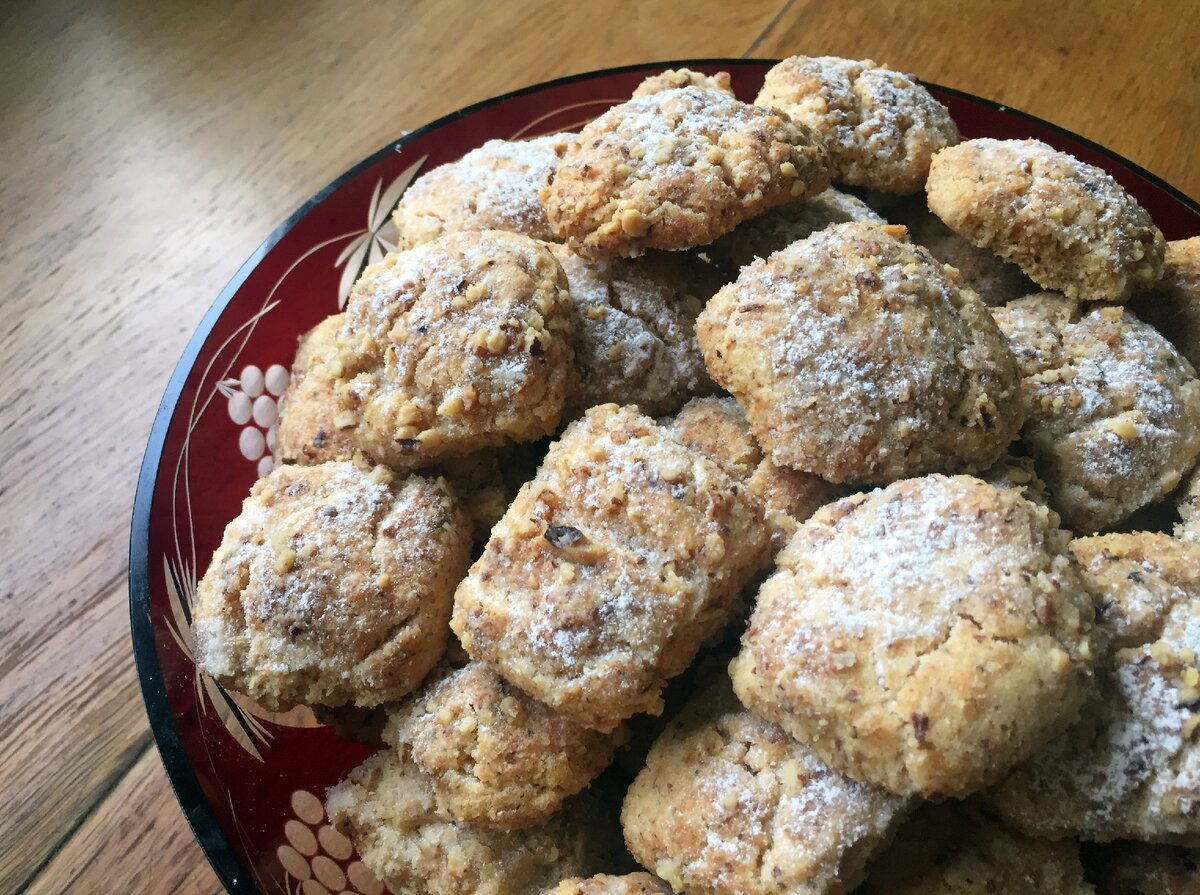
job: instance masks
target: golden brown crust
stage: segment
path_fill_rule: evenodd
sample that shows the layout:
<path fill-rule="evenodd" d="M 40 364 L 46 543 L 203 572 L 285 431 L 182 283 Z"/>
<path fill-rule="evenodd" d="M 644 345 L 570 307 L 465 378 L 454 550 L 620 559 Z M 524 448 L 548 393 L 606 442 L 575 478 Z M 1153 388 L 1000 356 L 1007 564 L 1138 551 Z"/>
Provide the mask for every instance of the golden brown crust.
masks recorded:
<path fill-rule="evenodd" d="M 705 247 L 704 251 L 714 262 L 734 273 L 757 258 L 766 258 L 796 241 L 805 238 L 834 224 L 852 221 L 872 221 L 882 224 L 886 222 L 858 198 L 830 187 L 812 198 L 779 206 L 757 217 L 742 223 L 734 230 Z"/>
<path fill-rule="evenodd" d="M 709 265 L 691 253 L 650 253 L 640 258 L 587 260 L 565 246 L 550 247 L 566 273 L 572 300 L 573 344 L 579 386 L 570 394 L 565 418 L 574 419 L 593 406 L 614 401 L 638 405 L 643 412 L 653 415 L 673 411 L 693 395 L 714 391 L 695 337 L 695 317 L 723 282 Z"/>
<path fill-rule="evenodd" d="M 457 160 L 430 170 L 410 185 L 401 198 L 393 214 L 393 219 L 399 233 L 398 248 L 404 250 L 453 232 L 488 230 L 499 230 L 518 233 L 540 240 L 554 239 L 539 197 L 539 190 L 547 184 L 559 158 L 576 139 L 575 134 L 556 134 L 523 141 L 490 140 Z"/>
<path fill-rule="evenodd" d="M 779 204 L 819 193 L 829 186 L 828 155 L 819 136 L 775 112 L 742 103 L 717 91 L 688 87 L 637 97 L 614 107 L 583 128 L 578 143 L 567 151 L 541 196 L 553 231 L 587 256 L 636 255 L 649 248 L 680 249 L 707 244 L 745 220 Z"/>
<path fill-rule="evenodd" d="M 575 878 L 563 881 L 556 887 L 547 891 L 544 895 L 672 895 L 672 889 L 662 881 L 647 873 L 640 872 L 622 876 L 598 875 L 587 879 Z"/>
<path fill-rule="evenodd" d="M 674 417 L 660 421 L 670 435 L 691 449 L 722 465 L 734 477 L 743 480 L 749 479 L 763 459 L 762 454 L 739 405 L 732 397 L 703 397 L 690 400 Z"/>
<path fill-rule="evenodd" d="M 617 741 L 611 736 L 593 732 L 559 715 L 503 681 L 483 663 L 473 662 L 433 679 L 390 715 L 383 737 L 387 743 L 406 751 L 416 765 L 432 778 L 438 813 L 455 820 L 475 822 L 503 829 L 518 829 L 546 822 L 560 809 L 564 800 L 587 786 L 610 762 Z"/>
<path fill-rule="evenodd" d="M 927 471 L 971 471 L 988 467 L 1001 456 L 1023 421 L 1016 361 L 979 298 L 923 249 L 898 240 L 888 229 L 865 221 L 835 225 L 743 269 L 737 281 L 717 293 L 697 320 L 697 334 L 711 375 L 739 400 L 759 443 L 774 462 L 837 482 L 886 482 Z"/>
<path fill-rule="evenodd" d="M 369 267 L 350 293 L 340 343 L 335 390 L 340 413 L 336 421 L 347 438 L 375 460 L 398 470 L 419 468 L 451 456 L 461 456 L 510 440 L 529 441 L 554 431 L 572 383 L 571 306 L 565 275 L 548 249 L 525 236 L 497 231 L 451 233 Z"/>
<path fill-rule="evenodd" d="M 1017 265 L 1006 261 L 988 248 L 978 247 L 946 226 L 938 217 L 928 210 L 924 195 L 907 201 L 889 220 L 907 226 L 910 241 L 925 247 L 936 259 L 957 269 L 966 284 L 972 288 L 989 307 L 1001 306 L 1008 302 L 1037 291 L 1037 287 Z"/>
<path fill-rule="evenodd" d="M 1151 324 L 1172 342 L 1194 367 L 1200 364 L 1200 235 L 1186 240 L 1173 241 L 1166 244 L 1163 277 L 1150 291 L 1134 296 L 1131 306 L 1139 318 Z"/>
<path fill-rule="evenodd" d="M 468 565 L 470 524 L 445 482 L 412 476 L 397 481 L 381 466 L 368 473 L 347 462 L 330 462 L 319 466 L 282 466 L 254 485 L 239 516 L 226 527 L 224 538 L 198 588 L 194 617 L 198 665 L 226 686 L 249 696 L 271 711 L 282 711 L 301 704 L 373 706 L 400 699 L 417 686 L 444 651 L 453 590 Z"/>
<path fill-rule="evenodd" d="M 515 495 L 517 489 L 509 485 L 504 476 L 501 465 L 504 456 L 503 449 L 493 449 L 489 448 L 463 457 L 447 457 L 440 465 L 441 472 L 454 490 L 472 521 L 474 537 L 477 542 L 485 541 L 491 529 L 500 518 Z"/>
<path fill-rule="evenodd" d="M 1185 849 L 1131 842 L 1123 842 L 1087 850 L 1087 857 L 1097 883 L 1096 895 L 1200 895 L 1200 849 Z"/>
<path fill-rule="evenodd" d="M 1175 532 L 1178 537 L 1192 541 L 1200 541 L 1200 466 L 1186 480 L 1177 501 L 1177 507 L 1181 521 L 1175 528 Z"/>
<path fill-rule="evenodd" d="M 584 875 L 598 870 L 612 847 L 607 829 L 611 821 L 604 809 L 587 793 L 570 800 L 560 816 L 548 824 L 517 831 L 503 831 L 477 824 L 452 821 L 438 811 L 432 782 L 416 765 L 406 761 L 393 749 L 374 755 L 329 791 L 326 809 L 333 825 L 352 841 L 366 866 L 394 891 L 425 895 L 535 895 L 565 878 Z"/>
<path fill-rule="evenodd" d="M 1093 591 L 1102 627 L 1115 649 L 1098 670 L 1099 697 L 1085 709 L 1081 722 L 1046 746 L 989 793 L 989 802 L 1011 826 L 1035 836 L 1053 838 L 1073 836 L 1099 841 L 1128 838 L 1200 847 L 1200 747 L 1194 735 L 1200 730 L 1200 671 L 1196 667 L 1200 645 L 1200 548 L 1154 533 L 1080 539 L 1071 547 L 1084 564 L 1085 584 Z"/>
<path fill-rule="evenodd" d="M 1027 419 L 1021 436 L 1037 461 L 1037 471 L 1047 486 L 1050 502 L 1069 527 L 1084 535 L 1110 527 L 1135 511 L 1169 494 L 1192 467 L 1200 451 L 1200 382 L 1190 364 L 1157 332 L 1120 307 L 1098 307 L 1086 312 L 1073 302 L 1052 293 L 1040 293 L 992 310 L 993 315 L 1010 342 L 1020 367 Z"/>
<path fill-rule="evenodd" d="M 1162 276 L 1164 239 L 1145 210 L 1107 173 L 1038 141 L 984 139 L 970 140 L 939 152 L 932 161 L 927 188 L 929 208 L 952 229 L 978 246 L 985 247 L 1017 265 L 1042 288 L 1061 291 L 1073 300 L 1124 302 L 1135 289 L 1149 287 Z"/>
<path fill-rule="evenodd" d="M 947 804 L 923 807 L 901 828 L 892 846 L 872 865 L 870 875 L 859 895 L 1091 895 L 1093 888 L 1084 880 L 1078 845 L 1071 841 L 1051 842 L 1028 838 L 1007 830 L 970 805 Z"/>
<path fill-rule="evenodd" d="M 1046 505 L 1048 497 L 1045 483 L 1037 476 L 1035 461 L 1031 457 L 1008 454 L 988 469 L 978 474 L 980 479 L 996 487 L 1017 489 L 1026 499 Z M 1059 521 L 1056 515 L 1053 524 L 1057 525 Z"/>
<path fill-rule="evenodd" d="M 1067 533 L 1054 528 L 1048 509 L 1023 499 L 1016 490 L 995 488 L 974 478 L 933 475 L 828 504 L 802 525 L 777 560 L 778 571 L 761 590 L 741 652 L 730 668 L 739 699 L 748 707 L 781 725 L 838 770 L 901 794 L 963 796 L 994 781 L 1072 723 L 1092 685 L 1087 643 L 1093 609 L 1066 548 Z"/>
<path fill-rule="evenodd" d="M 280 401 L 277 427 L 276 456 L 283 463 L 313 464 L 333 460 L 350 460 L 354 455 L 354 446 L 344 431 L 338 428 L 335 421 L 339 411 L 334 390 L 335 381 L 328 365 L 338 354 L 337 338 L 344 322 L 344 314 L 337 314 L 327 318 L 300 338 L 288 387 Z"/>
<path fill-rule="evenodd" d="M 729 73 L 723 71 L 717 72 L 711 76 L 685 68 L 667 70 L 643 80 L 633 92 L 632 97 L 645 96 L 671 89 L 687 87 L 718 91 L 730 97 L 734 96 Z"/>
<path fill-rule="evenodd" d="M 536 478 L 524 486 L 456 594 L 452 626 L 471 656 L 491 663 L 508 681 L 565 715 L 595 730 L 610 730 L 633 713 L 660 711 L 662 685 L 689 665 L 700 644 L 723 625 L 741 586 L 764 561 L 767 537 L 756 510 L 739 485 L 720 466 L 679 444 L 634 409 L 604 404 L 570 425 L 548 454 Z"/>
<path fill-rule="evenodd" d="M 1157 639 L 1164 623 L 1176 605 L 1200 597 L 1200 546 L 1159 533 L 1140 532 L 1110 534 L 1074 539 L 1069 548 L 1080 564 L 1084 585 L 1095 598 L 1097 607 L 1097 626 L 1111 650 L 1135 646 Z"/>
<path fill-rule="evenodd" d="M 856 61 L 837 57 L 792 56 L 769 70 L 755 104 L 781 109 L 793 119 L 814 128 L 825 140 L 833 160 L 835 181 L 892 193 L 913 193 L 923 188 L 934 152 L 957 143 L 961 137 L 948 111 L 912 76 L 880 66 L 871 60 Z"/>
<path fill-rule="evenodd" d="M 837 774 L 778 727 L 741 708 L 730 692 L 725 675 L 706 686 L 654 744 L 643 769 L 627 793 L 622 814 L 626 842 L 636 858 L 679 891 L 709 895 L 765 895 L 785 892 L 797 895 L 836 895 L 846 892 L 864 877 L 866 862 L 886 841 L 910 807 L 906 800 Z"/>

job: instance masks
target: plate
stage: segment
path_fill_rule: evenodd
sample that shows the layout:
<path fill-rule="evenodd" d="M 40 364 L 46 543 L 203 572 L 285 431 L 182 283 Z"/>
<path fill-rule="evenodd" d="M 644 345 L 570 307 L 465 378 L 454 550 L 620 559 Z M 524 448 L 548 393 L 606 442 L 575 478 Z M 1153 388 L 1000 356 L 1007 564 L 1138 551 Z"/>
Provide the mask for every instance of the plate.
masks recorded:
<path fill-rule="evenodd" d="M 373 751 L 345 741 L 303 709 L 274 715 L 220 686 L 195 668 L 191 613 L 198 579 L 256 477 L 272 468 L 275 416 L 299 335 L 342 306 L 359 272 L 389 251 L 390 211 L 413 178 L 493 138 L 515 139 L 575 129 L 626 97 L 647 74 L 683 66 L 706 72 L 729 71 L 740 98 L 751 101 L 773 61 L 716 59 L 652 63 L 585 74 L 548 82 L 459 110 L 389 144 L 333 181 L 280 226 L 246 262 L 206 314 L 170 379 L 151 433 L 136 492 L 130 548 L 130 603 L 134 652 L 148 715 L 167 771 L 194 833 L 229 892 L 317 895 L 344 892 L 378 895 L 384 888 L 357 859 L 350 844 L 327 824 L 322 805 L 324 792 Z M 1102 147 L 1033 117 L 964 93 L 930 84 L 929 89 L 948 106 L 964 137 L 1037 138 L 1107 171 L 1146 208 L 1169 240 L 1200 233 L 1200 206 L 1141 168 Z"/>

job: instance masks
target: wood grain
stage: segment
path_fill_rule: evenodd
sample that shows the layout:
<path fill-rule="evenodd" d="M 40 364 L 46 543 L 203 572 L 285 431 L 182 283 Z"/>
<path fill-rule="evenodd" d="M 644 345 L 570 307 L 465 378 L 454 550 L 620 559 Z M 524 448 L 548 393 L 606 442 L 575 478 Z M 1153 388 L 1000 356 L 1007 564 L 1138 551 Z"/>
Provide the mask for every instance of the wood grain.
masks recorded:
<path fill-rule="evenodd" d="M 273 227 L 320 186 L 403 131 L 469 103 L 549 77 L 610 65 L 689 55 L 739 55 L 763 33 L 783 4 L 779 0 L 734 4 L 703 0 L 681 11 L 668 5 L 591 3 L 574 8 L 545 0 L 492 5 L 458 2 L 299 4 L 281 13 L 278 3 L 88 3 L 59 1 L 6 7 L 0 14 L 0 208 L 0 281 L 8 286 L 0 335 L 0 640 L 0 746 L 12 751 L 0 770 L 0 799 L 19 808 L 0 817 L 0 891 L 16 890 L 35 873 L 128 766 L 129 754 L 147 736 L 132 671 L 123 585 L 129 514 L 137 469 L 158 399 L 187 338 L 227 279 Z M 164 811 L 179 811 L 160 784 Z"/>
<path fill-rule="evenodd" d="M 137 468 L 159 397 L 183 345 L 215 295 L 267 233 L 318 187 L 401 132 L 468 103 L 540 80 L 593 68 L 667 58 L 828 52 L 876 58 L 933 80 L 1008 102 L 1103 142 L 1194 195 L 1200 193 L 1200 63 L 1190 51 L 1200 37 L 1200 22 L 1164 1 L 1129 4 L 963 4 L 942 0 L 902 6 L 881 1 L 832 4 L 809 0 L 667 4 L 530 0 L 481 5 L 464 0 L 286 5 L 261 1 L 177 3 L 51 1 L 0 8 L 0 280 L 6 288 L 0 340 L 0 750 L 0 892 L 218 892 L 220 887 L 187 829 L 149 741 L 129 653 L 124 581 L 129 513 Z"/>
<path fill-rule="evenodd" d="M 1195 51 L 1200 22 L 1194 7 L 1160 2 L 1124 3 L 1066 0 L 1050 4 L 1029 0 L 965 4 L 959 0 L 923 0 L 919 4 L 874 0 L 846 3 L 793 0 L 753 55 L 774 58 L 795 54 L 869 57 L 934 82 L 970 92 L 1034 114 L 1104 145 L 1157 174 L 1193 198 L 1200 198 L 1200 57 Z"/>

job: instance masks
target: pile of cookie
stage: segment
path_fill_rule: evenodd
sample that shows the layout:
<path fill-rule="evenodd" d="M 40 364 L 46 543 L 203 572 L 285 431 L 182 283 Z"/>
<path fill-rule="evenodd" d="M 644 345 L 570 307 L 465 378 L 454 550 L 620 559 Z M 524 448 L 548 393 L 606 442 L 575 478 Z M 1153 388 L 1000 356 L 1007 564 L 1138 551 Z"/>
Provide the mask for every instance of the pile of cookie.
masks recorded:
<path fill-rule="evenodd" d="M 1146 212 L 1107 174 L 1036 141 L 963 140 L 947 110 L 912 77 L 868 61 L 793 56 L 771 69 L 753 105 L 735 99 L 728 75 L 665 71 L 577 133 L 488 144 L 417 179 L 394 211 L 401 250 L 363 272 L 344 311 L 302 338 L 278 428 L 280 467 L 256 483 L 200 584 L 194 618 L 201 668 L 274 711 L 302 705 L 381 750 L 328 792 L 328 815 L 395 893 L 704 893 L 1193 892 L 1200 844 L 1200 478 L 1186 481 L 1200 454 L 1200 238 L 1167 245 Z"/>

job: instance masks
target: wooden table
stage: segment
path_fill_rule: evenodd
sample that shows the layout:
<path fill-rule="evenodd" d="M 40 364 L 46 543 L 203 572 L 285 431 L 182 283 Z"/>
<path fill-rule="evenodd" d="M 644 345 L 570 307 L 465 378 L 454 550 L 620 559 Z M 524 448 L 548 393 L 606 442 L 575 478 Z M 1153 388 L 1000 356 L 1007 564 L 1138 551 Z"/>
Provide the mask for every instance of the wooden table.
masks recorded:
<path fill-rule="evenodd" d="M 0 277 L 5 291 L 0 336 L 0 805 L 0 893 L 219 891 L 219 884 L 193 840 L 167 783 L 148 730 L 131 658 L 126 603 L 128 521 L 136 473 L 158 398 L 188 337 L 223 284 L 278 222 L 334 175 L 409 128 L 468 103 L 540 80 L 603 66 L 691 56 L 780 56 L 795 52 L 866 56 L 1030 111 L 1113 148 L 1194 196 L 1200 194 L 1200 19 L 1167 2 L 1028 2 L 831 3 L 820 0 L 694 0 L 690 3 L 415 0 L 405 3 L 177 3 L 48 1 L 8 5 L 0 14 Z"/>

